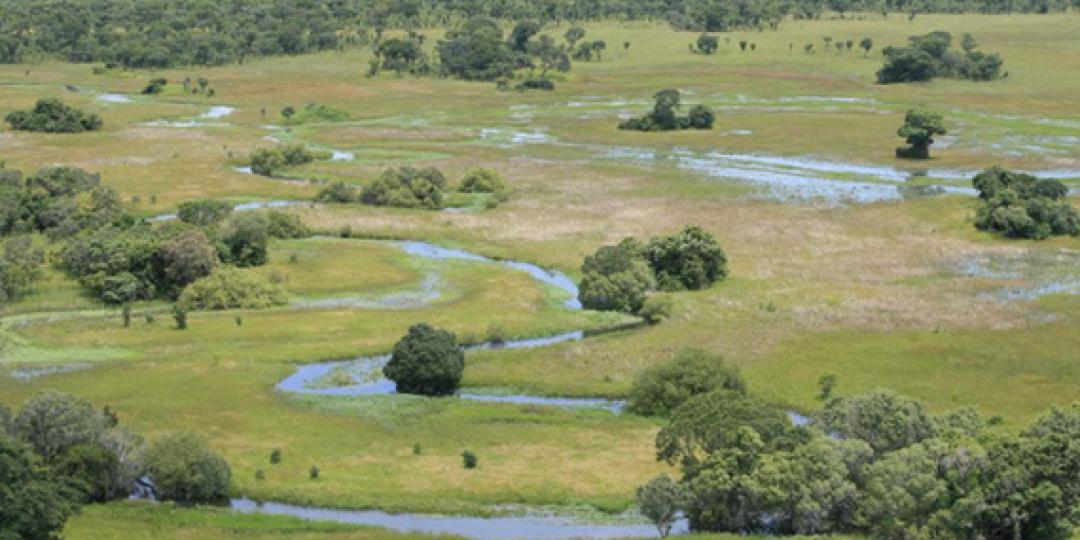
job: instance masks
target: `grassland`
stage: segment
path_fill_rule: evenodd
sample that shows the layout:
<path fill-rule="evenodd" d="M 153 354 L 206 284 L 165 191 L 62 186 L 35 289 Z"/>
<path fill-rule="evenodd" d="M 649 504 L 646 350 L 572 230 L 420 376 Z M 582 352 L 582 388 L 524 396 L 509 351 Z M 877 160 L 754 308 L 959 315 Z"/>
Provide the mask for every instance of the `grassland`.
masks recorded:
<path fill-rule="evenodd" d="M 1043 170 L 1080 170 L 1080 116 L 1073 99 L 1080 82 L 1080 42 L 1073 37 L 1080 16 L 928 16 L 785 22 L 780 31 L 724 34 L 717 56 L 690 55 L 685 46 L 696 36 L 648 24 L 610 23 L 587 25 L 588 37 L 609 42 L 603 62 L 578 63 L 551 93 L 497 92 L 492 85 L 444 80 L 363 76 L 368 50 L 249 61 L 242 66 L 157 72 L 172 81 L 205 75 L 218 93 L 213 99 L 172 94 L 120 104 L 97 101 L 95 91 L 136 93 L 150 73 L 93 74 L 87 65 L 0 66 L 0 112 L 52 95 L 103 115 L 105 130 L 73 137 L 0 132 L 0 159 L 25 170 L 62 162 L 99 171 L 137 214 L 166 213 L 188 198 L 220 197 L 243 201 L 311 198 L 318 188 L 306 179 L 366 182 L 388 165 L 434 165 L 455 181 L 471 166 L 500 170 L 514 187 L 510 200 L 494 210 L 448 213 L 338 205 L 293 209 L 322 232 L 426 240 L 494 257 L 524 260 L 577 275 L 582 257 L 604 243 L 700 224 L 721 238 L 731 262 L 732 278 L 706 291 L 672 294 L 675 315 L 664 324 L 540 349 L 469 353 L 465 384 L 553 395 L 624 396 L 635 373 L 689 345 L 715 350 L 743 369 L 755 391 L 773 400 L 810 412 L 819 375 L 836 373 L 842 395 L 885 385 L 926 400 L 936 411 L 969 404 L 1016 427 L 1050 405 L 1072 402 L 1080 392 L 1076 295 L 1063 294 L 1007 301 L 1000 292 L 1044 286 L 1042 276 L 1024 273 L 1004 279 L 967 273 L 971 260 L 1076 254 L 1080 241 L 1069 237 L 1036 243 L 1009 241 L 973 231 L 973 197 L 945 196 L 856 204 L 774 198 L 753 184 L 711 177 L 680 165 L 678 156 L 715 152 L 805 158 L 903 171 L 978 169 L 991 164 Z M 595 412 L 422 400 L 285 398 L 272 387 L 298 363 L 386 351 L 410 323 L 422 321 L 448 327 L 471 341 L 482 340 L 496 324 L 512 336 L 540 335 L 612 322 L 595 314 L 565 311 L 557 295 L 517 272 L 469 262 L 440 265 L 442 297 L 430 305 L 406 309 L 282 309 L 245 313 L 194 314 L 188 332 L 175 331 L 164 317 L 124 330 L 116 317 L 62 315 L 95 307 L 68 278 L 52 272 L 36 294 L 3 309 L 5 314 L 43 313 L 2 327 L 19 343 L 2 356 L 4 365 L 107 359 L 91 369 L 20 382 L 0 375 L 0 402 L 13 406 L 44 387 L 70 390 L 120 411 L 122 420 L 151 437 L 182 428 L 205 433 L 234 466 L 236 494 L 334 506 L 482 513 L 495 504 L 584 505 L 613 511 L 627 508 L 635 485 L 663 469 L 653 461 L 654 421 Z M 431 269 L 379 243 L 324 238 L 278 243 L 264 272 L 298 299 L 353 293 L 375 295 L 414 288 Z M 941 80 L 919 85 L 873 85 L 881 47 L 936 29 L 975 34 L 983 49 L 1003 54 L 1009 78 L 986 83 Z M 70 537 L 99 538 L 118 523 L 136 523 L 157 537 L 261 537 L 280 527 L 300 537 L 378 537 L 383 534 L 252 517 L 235 520 L 213 513 L 122 506 L 91 509 L 71 523 Z M 713 131 L 657 135 L 616 131 L 619 115 L 641 113 L 656 90 L 672 85 L 684 90 L 687 103 L 707 102 L 720 113 Z M 262 178 L 234 171 L 268 134 L 356 154 L 355 161 L 320 161 L 289 172 L 292 179 Z M 943 110 L 952 134 L 926 165 L 897 161 L 892 152 L 903 111 L 919 104 Z M 318 102 L 351 113 L 350 122 L 298 125 L 285 133 L 262 126 L 281 123 L 278 109 Z M 801 52 L 808 41 L 821 48 L 824 35 L 837 40 L 874 38 L 875 53 Z M 196 119 L 213 104 L 237 107 L 233 114 L 190 129 L 146 124 L 163 118 Z M 484 465 L 472 474 L 459 468 L 461 449 L 475 449 Z M 663 159 L 637 160 L 611 155 L 612 148 L 645 150 Z M 285 463 L 270 470 L 265 460 L 275 446 L 285 451 Z M 325 471 L 317 483 L 305 476 L 311 464 Z M 755 52 L 737 52 L 742 38 L 756 43 Z"/>

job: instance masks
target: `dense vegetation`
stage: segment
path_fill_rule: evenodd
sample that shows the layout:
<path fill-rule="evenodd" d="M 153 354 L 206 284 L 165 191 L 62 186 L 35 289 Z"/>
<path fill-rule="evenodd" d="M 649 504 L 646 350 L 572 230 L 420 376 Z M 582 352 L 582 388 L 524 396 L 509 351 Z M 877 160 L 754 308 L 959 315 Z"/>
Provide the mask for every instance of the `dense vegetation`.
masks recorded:
<path fill-rule="evenodd" d="M 973 183 L 979 195 L 980 203 L 976 213 L 975 226 L 980 230 L 998 233 L 1015 238 L 1043 239 L 1053 235 L 1080 235 L 1080 213 L 1065 199 L 1069 189 L 1059 181 L 1051 179 L 1039 179 L 1031 175 L 1010 171 L 994 166 L 974 176 Z"/>
<path fill-rule="evenodd" d="M 250 156 L 251 173 L 263 176 L 274 176 L 287 168 L 312 162 L 315 158 L 314 154 L 301 144 L 295 144 L 273 149 L 256 149 Z"/>
<path fill-rule="evenodd" d="M 988 54 L 977 50 L 977 41 L 969 34 L 964 34 L 961 44 L 962 53 L 952 50 L 952 37 L 950 33 L 942 31 L 936 31 L 925 35 L 917 35 L 909 38 L 910 46 L 904 47 L 887 47 L 882 50 L 885 57 L 885 66 L 877 72 L 877 80 L 882 83 L 895 83 L 927 81 L 937 77 L 955 78 L 982 81 L 991 80 L 999 77 L 1003 60 L 997 53 Z"/>
<path fill-rule="evenodd" d="M 410 208 L 438 209 L 442 207 L 448 183 L 445 177 L 438 169 L 431 167 L 421 169 L 405 166 L 395 169 L 387 169 L 373 182 L 362 191 L 361 199 L 364 204 Z"/>
<path fill-rule="evenodd" d="M 142 438 L 121 425 L 116 414 L 107 407 L 99 411 L 83 398 L 69 394 L 50 391 L 33 396 L 15 414 L 0 404 L 0 538 L 43 540 L 56 537 L 69 516 L 82 505 L 126 498 L 134 490 L 137 481 L 148 474 L 154 479 L 158 498 L 185 503 L 216 502 L 228 494 L 229 466 L 198 437 L 183 433 L 167 436 L 148 449 Z"/>
<path fill-rule="evenodd" d="M 14 130 L 54 133 L 77 133 L 87 131 L 97 130 L 103 125 L 103 121 L 95 113 L 87 114 L 80 110 L 70 107 L 59 100 L 50 98 L 38 100 L 33 109 L 22 111 L 14 111 L 7 114 L 4 119 Z"/>
<path fill-rule="evenodd" d="M 671 526 L 677 511 L 682 510 L 696 531 L 774 534 L 865 534 L 878 539 L 920 538 L 1009 540 L 1018 538 L 1069 539 L 1080 522 L 1075 510 L 1080 495 L 1080 405 L 1048 412 L 1017 436 L 995 430 L 972 409 L 960 409 L 935 417 L 920 402 L 885 390 L 830 400 L 808 427 L 792 426 L 783 412 L 744 393 L 723 388 L 719 379 L 711 390 L 689 398 L 672 413 L 670 421 L 657 435 L 658 458 L 681 467 L 684 476 L 679 483 L 661 476 L 638 490 L 638 503 L 663 534 Z M 664 378 L 676 385 L 683 375 L 673 372 Z"/>
<path fill-rule="evenodd" d="M 456 337 L 453 333 L 423 324 L 417 324 L 410 327 L 407 334 L 395 344 L 391 358 L 383 370 L 386 377 L 396 383 L 398 392 L 433 396 L 441 396 L 450 395 L 457 391 L 464 372 L 464 352 L 458 345 Z"/>
<path fill-rule="evenodd" d="M 638 313 L 645 306 L 647 293 L 654 290 L 669 291 L 704 289 L 727 276 L 727 259 L 720 245 L 711 234 L 699 227 L 689 226 L 674 234 L 654 238 L 643 244 L 632 238 L 627 238 L 618 244 L 600 247 L 595 254 L 586 257 L 581 268 L 584 276 L 579 287 L 579 298 L 585 308 Z"/>
<path fill-rule="evenodd" d="M 711 129 L 715 120 L 715 115 L 708 107 L 699 104 L 691 108 L 687 116 L 678 116 L 677 112 L 681 105 L 680 91 L 673 89 L 664 89 L 654 95 L 655 102 L 653 110 L 643 117 L 627 119 L 619 124 L 619 129 L 645 131 L 663 131 L 689 129 Z"/>

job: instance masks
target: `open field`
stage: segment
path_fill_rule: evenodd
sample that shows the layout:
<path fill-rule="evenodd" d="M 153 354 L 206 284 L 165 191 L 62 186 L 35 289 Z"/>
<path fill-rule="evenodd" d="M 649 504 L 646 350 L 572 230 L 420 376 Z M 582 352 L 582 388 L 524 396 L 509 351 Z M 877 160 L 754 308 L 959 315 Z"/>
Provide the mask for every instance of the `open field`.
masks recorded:
<path fill-rule="evenodd" d="M 75 136 L 0 132 L 0 161 L 25 171 L 62 163 L 100 172 L 133 213 L 148 216 L 171 212 L 184 200 L 218 197 L 238 202 L 310 200 L 326 180 L 366 185 L 387 166 L 437 166 L 456 184 L 467 169 L 480 165 L 501 171 L 513 187 L 509 200 L 493 209 L 445 212 L 306 203 L 289 208 L 325 237 L 274 242 L 263 274 L 289 292 L 291 305 L 262 311 L 192 313 L 188 331 L 175 331 L 162 303 L 138 304 L 132 329 L 84 295 L 73 280 L 52 269 L 35 293 L 0 310 L 0 403 L 13 407 L 44 388 L 71 391 L 119 412 L 122 422 L 151 439 L 184 428 L 203 433 L 232 465 L 234 495 L 320 506 L 487 515 L 506 505 L 569 508 L 590 514 L 619 513 L 630 508 L 635 487 L 667 468 L 656 462 L 653 440 L 660 421 L 602 411 L 391 397 L 294 397 L 273 390 L 299 364 L 386 352 L 413 322 L 449 328 L 466 342 L 608 328 L 625 318 L 564 308 L 565 294 L 510 268 L 472 261 L 431 261 L 411 257 L 384 239 L 421 240 L 498 259 L 526 261 L 580 278 L 581 259 L 602 244 L 671 232 L 687 224 L 700 225 L 720 238 L 730 262 L 731 277 L 705 291 L 670 293 L 675 313 L 663 323 L 539 348 L 468 352 L 464 386 L 555 396 L 625 397 L 635 374 L 690 345 L 718 352 L 742 370 L 756 394 L 806 413 L 817 409 L 817 379 L 836 373 L 841 396 L 884 386 L 924 400 L 936 413 L 968 404 L 1016 429 L 1050 406 L 1068 404 L 1080 396 L 1080 240 L 1012 241 L 975 231 L 973 194 L 928 195 L 909 186 L 971 187 L 966 175 L 990 165 L 1062 173 L 1068 185 L 1080 188 L 1080 114 L 1074 97 L 1080 85 L 1080 14 L 1043 16 L 860 15 L 848 20 L 786 21 L 779 31 L 721 33 L 720 51 L 711 57 L 686 52 L 696 34 L 644 23 L 587 24 L 588 35 L 610 43 L 602 62 L 577 62 L 553 92 L 498 92 L 493 84 L 391 76 L 364 78 L 369 50 L 253 60 L 240 65 L 97 75 L 81 64 L 0 65 L 0 114 L 52 96 L 103 116 L 104 130 Z M 67 527 L 73 538 L 224 538 L 408 538 L 389 532 L 224 512 L 115 504 L 89 507 Z M 937 29 L 974 33 L 983 49 L 1003 54 L 1008 79 L 982 83 L 950 80 L 891 86 L 872 84 L 882 47 Z M 716 129 L 665 134 L 617 131 L 619 118 L 647 111 L 654 91 L 677 86 L 688 104 L 707 103 L 717 111 Z M 266 137 L 353 154 L 354 160 L 322 160 L 290 170 L 287 180 L 237 172 L 251 150 L 276 145 Z M 918 105 L 940 110 L 950 130 L 925 164 L 893 158 L 904 111 Z M 209 78 L 217 96 L 135 95 L 151 76 Z M 313 102 L 349 112 L 353 120 L 285 126 L 278 110 Z M 803 54 L 802 47 L 825 36 L 838 40 L 874 38 L 875 50 Z M 9 370 L 81 362 L 80 370 L 23 380 L 8 376 Z M 746 172 L 811 179 L 811 188 L 748 179 Z M 464 448 L 481 456 L 478 471 L 460 468 Z M 100 92 L 130 94 L 131 102 L 102 102 Z M 201 118 L 213 105 L 236 108 L 220 118 Z M 272 448 L 284 450 L 283 464 L 267 465 Z M 372 303 L 398 294 L 408 299 L 389 306 Z M 316 482 L 306 476 L 312 464 L 324 471 Z M 738 52 L 743 38 L 755 42 L 755 51 Z M 157 310 L 156 322 L 144 322 L 141 312 Z M 339 306 L 311 303 L 347 297 Z M 333 238 L 346 227 L 354 238 Z"/>

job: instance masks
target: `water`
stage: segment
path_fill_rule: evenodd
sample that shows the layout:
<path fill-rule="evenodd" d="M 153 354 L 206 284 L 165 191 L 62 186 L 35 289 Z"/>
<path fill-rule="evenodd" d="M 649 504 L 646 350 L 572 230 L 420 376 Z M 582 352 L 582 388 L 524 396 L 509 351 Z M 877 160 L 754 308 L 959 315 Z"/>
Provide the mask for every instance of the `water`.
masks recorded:
<path fill-rule="evenodd" d="M 200 115 L 200 118 L 211 119 L 220 119 L 233 113 L 237 109 L 227 106 L 215 106 Z"/>
<path fill-rule="evenodd" d="M 55 365 L 29 368 L 12 369 L 8 371 L 10 377 L 21 382 L 28 382 L 35 378 L 88 369 L 92 365 L 88 363 L 71 363 L 67 364 Z"/>
<path fill-rule="evenodd" d="M 332 150 L 332 154 L 331 161 L 351 161 L 355 159 L 354 153 L 337 150 Z"/>
<path fill-rule="evenodd" d="M 115 103 L 131 103 L 132 101 L 128 96 L 120 94 L 110 93 L 103 93 L 98 95 L 97 99 L 104 102 Z"/>
<path fill-rule="evenodd" d="M 423 242 L 408 241 L 399 243 L 408 254 L 431 259 L 442 260 L 456 259 L 461 260 L 481 261 L 499 264 L 528 273 L 534 279 L 567 292 L 571 296 L 563 303 L 568 309 L 581 309 L 581 304 L 578 298 L 578 289 L 576 283 L 566 275 L 558 271 L 545 269 L 539 266 L 527 262 L 497 260 L 460 250 L 442 247 Z"/>
<path fill-rule="evenodd" d="M 980 296 L 1004 302 L 1036 300 L 1045 296 L 1056 294 L 1080 295 L 1080 253 L 1062 250 L 1057 252 L 1029 252 L 1021 255 L 1009 256 L 978 256 L 961 261 L 958 265 L 958 272 L 964 276 L 997 280 L 1012 283 Z"/>
<path fill-rule="evenodd" d="M 235 204 L 232 211 L 239 212 L 250 211 L 271 208 L 278 208 L 301 205 L 310 203 L 310 201 L 296 200 L 278 200 L 274 201 L 260 201 Z M 148 218 L 148 221 L 155 222 L 160 222 L 169 221 L 177 219 L 177 215 L 172 213 L 161 214 Z"/>
<path fill-rule="evenodd" d="M 810 418 L 795 411 L 791 410 L 785 412 L 792 424 L 798 427 L 801 426 L 806 426 L 810 424 L 811 420 Z"/>
<path fill-rule="evenodd" d="M 370 510 L 361 511 L 299 506 L 272 502 L 259 503 L 248 499 L 235 499 L 231 501 L 231 509 L 238 512 L 290 516 L 313 521 L 328 521 L 347 524 L 373 526 L 400 532 L 457 535 L 476 540 L 497 540 L 512 539 L 535 540 L 567 540 L 583 538 L 625 538 L 658 536 L 655 527 L 645 524 L 590 524 L 576 518 L 547 515 L 531 516 L 491 517 L 446 516 L 415 514 L 391 514 L 386 512 Z M 689 532 L 688 522 L 680 520 L 672 530 L 673 534 L 683 534 Z"/>

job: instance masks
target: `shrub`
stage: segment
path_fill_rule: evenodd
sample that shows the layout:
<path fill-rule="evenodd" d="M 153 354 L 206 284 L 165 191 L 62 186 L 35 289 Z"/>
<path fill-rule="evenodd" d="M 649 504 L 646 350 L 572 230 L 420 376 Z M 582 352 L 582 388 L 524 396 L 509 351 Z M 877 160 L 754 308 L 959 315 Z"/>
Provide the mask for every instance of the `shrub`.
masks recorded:
<path fill-rule="evenodd" d="M 167 79 L 161 78 L 157 78 L 150 80 L 146 87 L 141 91 L 142 94 L 147 95 L 152 95 L 161 93 L 163 89 L 167 84 Z"/>
<path fill-rule="evenodd" d="M 463 463 L 464 469 L 473 469 L 477 468 L 478 464 L 478 458 L 476 454 L 470 450 L 466 450 L 462 452 Z"/>
<path fill-rule="evenodd" d="M 233 205 L 227 201 L 219 200 L 208 199 L 204 200 L 187 201 L 180 204 L 177 211 L 177 217 L 180 221 L 194 225 L 205 226 L 219 223 L 229 216 L 233 211 Z"/>
<path fill-rule="evenodd" d="M 102 120 L 95 114 L 87 114 L 79 110 L 66 105 L 58 99 L 47 98 L 38 100 L 34 108 L 26 111 L 14 111 L 5 116 L 5 121 L 10 124 L 13 129 L 18 130 L 53 133 L 75 133 L 100 129 L 103 124 Z"/>
<path fill-rule="evenodd" d="M 492 193 L 504 191 L 507 187 L 506 181 L 496 172 L 489 169 L 481 168 L 475 168 L 466 172 L 461 182 L 460 192 L 469 193 Z"/>
<path fill-rule="evenodd" d="M 641 513 L 651 521 L 656 527 L 660 537 L 667 537 L 679 516 L 679 512 L 685 503 L 686 495 L 685 488 L 665 474 L 657 477 L 637 489 L 635 496 L 635 501 Z"/>
<path fill-rule="evenodd" d="M 208 276 L 191 283 L 181 293 L 178 304 L 189 310 L 262 309 L 287 303 L 287 296 L 283 290 L 253 271 L 223 266 L 217 268 Z"/>
<path fill-rule="evenodd" d="M 173 305 L 172 313 L 176 326 L 177 330 L 187 330 L 187 309 L 178 303 Z"/>
<path fill-rule="evenodd" d="M 719 43 L 718 37 L 704 33 L 699 35 L 696 41 L 696 51 L 706 55 L 713 54 L 718 49 Z"/>
<path fill-rule="evenodd" d="M 667 416 L 689 399 L 695 396 L 718 390 L 727 390 L 743 396 L 746 392 L 746 383 L 737 369 L 726 365 L 720 356 L 697 349 L 683 349 L 669 362 L 645 369 L 636 376 L 628 398 L 627 410 L 636 414 L 647 416 Z"/>
<path fill-rule="evenodd" d="M 281 462 L 282 458 L 282 449 L 276 448 L 271 451 L 269 460 L 270 464 L 275 465 Z"/>
<path fill-rule="evenodd" d="M 360 200 L 359 190 L 356 186 L 342 182 L 335 182 L 325 186 L 320 189 L 315 198 L 316 202 L 329 203 L 353 203 Z"/>
<path fill-rule="evenodd" d="M 688 226 L 679 232 L 671 235 L 652 239 L 644 248 L 644 255 L 655 273 L 658 285 L 661 290 L 702 289 L 726 277 L 728 272 L 726 256 L 722 248 L 712 235 L 700 227 Z"/>
<path fill-rule="evenodd" d="M 272 238 L 287 239 L 306 238 L 312 236 L 313 232 L 296 214 L 279 210 L 271 210 L 267 213 L 268 223 L 267 234 Z"/>
<path fill-rule="evenodd" d="M 546 90 L 550 91 L 555 89 L 555 85 L 553 81 L 545 77 L 530 77 L 523 80 L 515 86 L 515 89 L 522 90 Z"/>
<path fill-rule="evenodd" d="M 681 106 L 681 96 L 678 90 L 672 89 L 664 89 L 654 95 L 655 102 L 653 111 L 642 117 L 628 119 L 620 123 L 618 127 L 623 130 L 654 131 L 663 131 L 689 129 L 711 129 L 715 118 L 711 110 L 703 105 L 697 105 L 691 109 L 689 116 L 681 117 L 677 115 L 677 111 Z"/>
<path fill-rule="evenodd" d="M 309 478 L 312 480 L 316 480 L 319 478 L 320 474 L 320 469 L 316 466 L 313 465 L 309 470 Z"/>
<path fill-rule="evenodd" d="M 441 209 L 447 183 L 445 176 L 435 168 L 418 169 L 408 166 L 397 169 L 389 169 L 383 172 L 375 182 L 362 192 L 361 199 L 365 204 L 411 208 Z"/>
<path fill-rule="evenodd" d="M 228 499 L 231 472 L 230 467 L 222 457 L 211 449 L 203 439 L 189 431 L 166 436 L 156 442 L 150 449 L 147 460 L 149 476 L 153 479 L 157 496 L 162 499 L 182 503 L 218 503 Z"/>
<path fill-rule="evenodd" d="M 464 371 L 464 353 L 458 345 L 455 335 L 450 332 L 433 328 L 425 324 L 416 324 L 409 328 L 408 334 L 395 344 L 391 358 L 383 370 L 385 376 L 396 383 L 398 392 L 434 396 L 452 395 L 458 388 Z"/>
<path fill-rule="evenodd" d="M 618 244 L 599 248 L 595 254 L 586 257 L 581 268 L 584 277 L 579 285 L 579 299 L 584 307 L 590 309 L 620 311 L 630 313 L 636 313 L 643 307 L 647 292 L 654 289 L 656 285 L 654 275 L 642 253 L 642 246 L 632 238 L 627 238 Z"/>
<path fill-rule="evenodd" d="M 648 296 L 638 313 L 643 319 L 650 324 L 658 324 L 670 317 L 673 308 L 673 304 L 671 298 L 666 296 Z"/>
<path fill-rule="evenodd" d="M 272 176 L 287 168 L 312 162 L 315 158 L 314 154 L 301 144 L 294 144 L 275 149 L 257 149 L 250 156 L 251 169 L 254 174 L 265 176 Z"/>
<path fill-rule="evenodd" d="M 32 290 L 35 283 L 43 277 L 44 251 L 34 247 L 32 240 L 29 236 L 20 236 L 4 240 L 0 255 L 0 304 L 16 298 Z"/>
<path fill-rule="evenodd" d="M 178 235 L 166 243 L 161 250 L 161 258 L 166 282 L 173 287 L 175 293 L 196 280 L 208 276 L 218 262 L 218 256 L 216 251 L 202 231 L 198 230 L 189 230 Z"/>
<path fill-rule="evenodd" d="M 697 105 L 692 107 L 688 114 L 688 120 L 691 128 L 696 129 L 712 129 L 715 119 L 715 115 L 709 108 L 702 105 Z"/>

